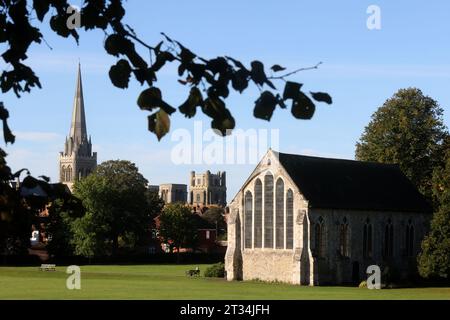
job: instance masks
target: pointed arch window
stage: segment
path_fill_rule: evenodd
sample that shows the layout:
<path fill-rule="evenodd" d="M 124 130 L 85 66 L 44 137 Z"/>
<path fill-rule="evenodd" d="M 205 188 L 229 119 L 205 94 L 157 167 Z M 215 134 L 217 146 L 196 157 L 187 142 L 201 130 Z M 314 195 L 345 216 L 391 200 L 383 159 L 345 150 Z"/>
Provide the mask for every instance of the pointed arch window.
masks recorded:
<path fill-rule="evenodd" d="M 65 182 L 66 180 L 66 167 L 64 166 L 61 167 L 60 178 L 61 182 Z"/>
<path fill-rule="evenodd" d="M 244 244 L 245 248 L 252 248 L 252 222 L 253 214 L 252 210 L 253 202 L 253 197 L 251 192 L 247 191 L 245 194 L 244 207 L 244 214 L 245 218 L 244 221 L 244 226 L 245 242 Z"/>
<path fill-rule="evenodd" d="M 392 221 L 390 218 L 385 225 L 384 236 L 384 244 L 383 253 L 385 258 L 389 258 L 393 256 L 393 252 L 394 244 L 393 246 L 394 238 L 393 240 L 394 235 L 394 231 Z"/>
<path fill-rule="evenodd" d="M 410 257 L 414 255 L 414 227 L 410 218 L 406 227 L 406 242 L 405 240 L 406 248 L 406 254 L 409 258 Z"/>
<path fill-rule="evenodd" d="M 278 178 L 276 183 L 275 198 L 276 199 L 275 210 L 276 244 L 275 244 L 277 249 L 284 249 L 284 192 L 284 181 L 280 178 Z"/>
<path fill-rule="evenodd" d="M 271 173 L 267 173 L 264 178 L 264 248 L 273 248 L 273 211 L 274 185 L 274 179 Z"/>
<path fill-rule="evenodd" d="M 348 232 L 349 227 L 347 219 L 344 216 L 343 222 L 340 224 L 339 229 L 339 250 L 340 254 L 344 257 L 348 257 L 349 255 L 349 230 Z"/>
<path fill-rule="evenodd" d="M 371 224 L 369 219 L 367 219 L 365 224 L 363 228 L 363 257 L 368 258 L 372 257 L 372 224 Z"/>
<path fill-rule="evenodd" d="M 319 217 L 318 221 L 316 222 L 314 227 L 315 243 L 315 248 L 316 256 L 319 257 L 323 257 L 325 252 L 324 242 L 324 222 L 322 217 Z"/>
<path fill-rule="evenodd" d="M 257 248 L 261 248 L 262 246 L 262 183 L 260 179 L 257 179 L 255 183 L 255 191 L 254 189 L 255 197 L 254 220 L 254 247 Z"/>
<path fill-rule="evenodd" d="M 67 168 L 67 172 L 66 177 L 67 177 L 66 181 L 69 182 L 73 181 L 72 180 L 72 170 L 71 166 L 68 166 Z"/>
<path fill-rule="evenodd" d="M 293 224 L 294 219 L 293 210 L 293 191 L 289 188 L 286 194 L 286 248 L 288 249 L 292 249 L 293 247 L 293 228 L 294 222 Z"/>

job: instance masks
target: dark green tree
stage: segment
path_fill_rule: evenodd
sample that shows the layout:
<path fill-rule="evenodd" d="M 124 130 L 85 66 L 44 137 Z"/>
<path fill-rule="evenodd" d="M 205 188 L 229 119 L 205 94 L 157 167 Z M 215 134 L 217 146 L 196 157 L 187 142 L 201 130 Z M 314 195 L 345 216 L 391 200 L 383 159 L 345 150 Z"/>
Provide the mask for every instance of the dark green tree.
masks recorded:
<path fill-rule="evenodd" d="M 198 233 L 197 220 L 189 207 L 180 203 L 175 203 L 173 204 L 167 204 L 158 218 L 159 222 L 159 236 L 163 243 L 167 244 L 172 252 L 174 248 L 177 248 L 178 257 L 178 261 L 180 261 L 180 257 L 179 253 L 181 248 L 195 248 Z"/>
<path fill-rule="evenodd" d="M 73 39 L 79 43 L 78 27 L 86 31 L 101 30 L 106 34 L 104 46 L 107 53 L 117 57 L 117 63 L 110 67 L 109 76 L 114 86 L 123 89 L 127 88 L 132 77 L 145 87 L 137 99 L 138 107 L 151 113 L 148 117 L 148 129 L 160 139 L 170 130 L 170 115 L 177 110 L 166 102 L 161 91 L 156 85 L 158 72 L 167 64 L 174 63 L 178 65 L 179 82 L 189 87 L 186 101 L 177 108 L 185 116 L 189 118 L 194 117 L 198 109 L 211 118 L 211 126 L 221 134 L 235 127 L 235 121 L 225 102 L 231 89 L 242 94 L 252 82 L 261 90 L 261 96 L 256 100 L 253 112 L 255 117 L 269 121 L 276 107 L 286 108 L 286 102 L 290 100 L 292 116 L 301 119 L 310 119 L 315 111 L 315 101 L 331 103 L 331 96 L 322 92 L 310 92 L 309 96 L 301 91 L 302 83 L 286 82 L 282 94 L 276 89 L 274 82 L 279 81 L 283 84 L 283 80 L 302 70 L 317 68 L 320 63 L 315 66 L 286 72 L 284 68 L 276 64 L 271 67 L 271 74 L 266 73 L 267 69 L 262 62 L 255 60 L 248 66 L 233 58 L 225 56 L 208 59 L 201 57 L 176 40 L 170 38 L 163 33 L 161 41 L 152 46 L 143 41 L 131 27 L 123 22 L 126 12 L 123 6 L 124 0 L 83 0 L 79 19 L 67 0 L 1 0 L 0 5 L 0 43 L 7 49 L 1 54 L 6 66 L 0 77 L 0 89 L 5 93 L 11 90 L 18 96 L 24 92 L 28 92 L 34 87 L 42 87 L 39 78 L 25 62 L 30 44 L 42 44 L 44 37 L 39 26 L 48 21 L 52 30 L 62 37 Z M 14 137 L 6 126 L 5 140 L 12 142 Z"/>
<path fill-rule="evenodd" d="M 443 121 L 443 110 L 436 101 L 422 93 L 419 89 L 413 88 L 399 90 L 393 97 L 389 99 L 373 114 L 370 122 L 356 145 L 356 160 L 371 161 L 386 163 L 397 163 L 402 170 L 422 193 L 431 199 L 433 169 L 442 163 L 442 154 L 444 138 L 448 134 Z"/>
<path fill-rule="evenodd" d="M 220 207 L 212 206 L 214 207 L 209 207 L 202 216 L 206 221 L 215 226 L 216 226 L 217 232 L 218 235 L 226 232 L 226 226 L 227 228 L 226 222 L 224 216 L 224 209 Z"/>
<path fill-rule="evenodd" d="M 422 276 L 426 278 L 443 278 L 450 281 L 450 150 L 447 150 L 445 167 L 436 169 L 433 178 L 433 189 L 437 199 L 439 200 L 440 206 L 434 215 L 431 224 L 430 232 L 425 238 L 422 243 L 422 251 L 418 258 L 419 271 Z"/>
<path fill-rule="evenodd" d="M 86 211 L 86 215 L 81 218 L 75 220 L 73 225 L 75 252 L 82 255 L 89 256 L 100 254 L 117 254 L 120 241 L 126 245 L 132 238 L 133 244 L 144 241 L 149 235 L 151 220 L 154 215 L 155 204 L 149 203 L 147 181 L 138 171 L 137 167 L 129 161 L 117 160 L 115 161 L 107 161 L 99 165 L 94 172 L 74 185 L 74 194 L 81 200 Z"/>
<path fill-rule="evenodd" d="M 6 153 L 0 149 L 0 255 L 17 254 L 23 254 L 30 245 L 31 226 L 35 218 L 40 206 L 31 211 L 28 207 L 16 186 L 11 184 L 16 177 L 20 176 L 20 172 L 16 175 L 12 173 L 10 168 L 5 161 Z"/>
<path fill-rule="evenodd" d="M 43 176 L 38 179 L 34 178 L 28 174 L 23 180 L 19 180 L 21 173 L 26 170 L 23 169 L 13 174 L 5 160 L 6 155 L 3 150 L 0 150 L 0 255 L 25 254 L 30 246 L 30 242 L 31 228 L 33 224 L 37 225 L 39 221 L 39 213 L 46 208 L 49 203 L 53 201 L 59 202 L 64 207 L 69 207 L 73 198 L 63 184 L 48 184 L 49 179 Z"/>
<path fill-rule="evenodd" d="M 52 257 L 66 257 L 74 254 L 74 250 L 72 240 L 73 239 L 72 224 L 74 220 L 83 216 L 85 212 L 81 202 L 78 198 L 71 197 L 67 199 L 57 199 L 51 202 L 48 207 L 48 221 L 46 226 L 46 230 L 49 238 L 46 248 Z"/>

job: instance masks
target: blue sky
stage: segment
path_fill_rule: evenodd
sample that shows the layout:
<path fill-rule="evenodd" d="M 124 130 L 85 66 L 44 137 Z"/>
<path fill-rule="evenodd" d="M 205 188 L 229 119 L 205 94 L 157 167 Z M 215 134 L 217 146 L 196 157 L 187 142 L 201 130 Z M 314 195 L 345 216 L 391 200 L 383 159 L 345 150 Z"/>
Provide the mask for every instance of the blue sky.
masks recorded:
<path fill-rule="evenodd" d="M 319 104 L 313 120 L 301 121 L 293 118 L 288 110 L 277 109 L 270 123 L 252 117 L 253 104 L 259 93 L 253 88 L 242 95 L 233 93 L 226 103 L 235 116 L 238 129 L 280 129 L 280 151 L 352 159 L 356 143 L 373 112 L 400 88 L 415 86 L 438 101 L 445 111 L 445 124 L 450 125 L 450 45 L 448 39 L 450 32 L 450 1 L 367 1 L 357 0 L 335 1 L 196 1 L 130 1 L 126 2 L 127 20 L 141 38 L 154 45 L 161 40 L 161 31 L 178 40 L 203 57 L 226 55 L 233 56 L 248 64 L 254 59 L 262 60 L 268 66 L 277 63 L 291 69 L 323 63 L 318 70 L 302 72 L 290 78 L 303 83 L 306 91 L 326 91 L 332 95 L 334 102 L 331 106 Z M 60 38 L 44 27 L 45 38 L 51 49 L 45 44 L 31 47 L 29 63 L 39 75 L 43 87 L 18 99 L 12 94 L 3 95 L 2 100 L 10 111 L 10 125 L 17 136 L 16 144 L 6 146 L 10 166 L 14 169 L 28 167 L 33 175 L 45 174 L 58 181 L 58 152 L 62 150 L 65 137 L 69 130 L 78 61 L 81 61 L 88 129 L 100 162 L 110 159 L 127 159 L 135 162 L 151 184 L 171 182 L 187 183 L 190 170 L 227 170 L 228 200 L 232 198 L 254 166 L 250 165 L 176 165 L 171 162 L 170 153 L 175 144 L 169 134 L 159 143 L 155 136 L 147 131 L 147 113 L 139 110 L 135 101 L 142 88 L 134 82 L 127 91 L 112 87 L 107 72 L 116 59 L 107 55 L 102 48 L 105 35 L 101 32 L 82 33 L 79 47 L 74 41 Z M 184 101 L 189 89 L 178 84 L 175 69 L 168 68 L 163 70 L 156 85 L 162 89 L 166 101 L 177 107 Z M 367 7 L 373 4 L 381 8 L 381 30 L 367 30 Z M 178 113 L 172 117 L 172 130 L 182 128 L 193 131 L 193 123 Z M 204 126 L 208 126 L 209 120 L 200 114 L 195 120 L 204 120 Z M 79 5 L 81 1 L 73 0 L 73 5 Z"/>

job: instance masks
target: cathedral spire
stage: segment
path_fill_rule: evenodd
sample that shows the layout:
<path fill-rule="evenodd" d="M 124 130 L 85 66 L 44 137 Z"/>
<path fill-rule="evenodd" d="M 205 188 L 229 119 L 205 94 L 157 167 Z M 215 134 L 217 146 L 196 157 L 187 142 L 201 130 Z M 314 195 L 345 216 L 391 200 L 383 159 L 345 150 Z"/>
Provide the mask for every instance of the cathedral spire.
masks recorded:
<path fill-rule="evenodd" d="M 81 73 L 81 67 L 79 63 L 78 68 L 77 82 L 75 95 L 74 100 L 72 118 L 70 133 L 69 137 L 72 138 L 75 143 L 81 143 L 85 139 L 87 139 L 86 121 L 85 116 L 84 103 L 82 86 Z"/>
<path fill-rule="evenodd" d="M 97 153 L 92 151 L 92 146 L 91 139 L 87 134 L 82 85 L 81 74 L 81 68 L 79 63 L 78 69 L 77 82 L 75 95 L 73 105 L 72 119 L 69 136 L 67 137 L 65 142 L 64 151 L 60 152 L 59 161 L 60 182 L 66 184 L 71 191 L 74 182 L 83 178 L 90 174 L 96 167 L 97 163 Z"/>

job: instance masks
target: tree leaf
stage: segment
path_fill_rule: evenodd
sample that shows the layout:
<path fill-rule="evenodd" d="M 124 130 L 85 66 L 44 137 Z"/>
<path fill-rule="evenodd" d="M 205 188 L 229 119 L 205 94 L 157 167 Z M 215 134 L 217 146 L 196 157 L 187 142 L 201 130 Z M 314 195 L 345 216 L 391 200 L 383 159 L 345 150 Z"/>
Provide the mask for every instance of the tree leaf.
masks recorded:
<path fill-rule="evenodd" d="M 160 70 L 165 64 L 167 62 L 172 62 L 175 58 L 171 53 L 167 51 L 164 51 L 157 54 L 156 55 L 156 60 L 153 64 L 151 68 L 155 72 Z"/>
<path fill-rule="evenodd" d="M 163 109 L 166 113 L 171 114 L 177 110 L 163 101 L 162 98 L 160 89 L 155 87 L 151 87 L 141 92 L 138 98 L 137 104 L 142 110 L 146 110 L 151 111 L 156 108 L 160 107 L 159 108 Z"/>
<path fill-rule="evenodd" d="M 315 110 L 315 106 L 311 99 L 302 92 L 300 92 L 297 98 L 298 99 L 293 100 L 291 111 L 292 114 L 295 118 L 300 119 L 304 119 L 306 120 L 311 119 L 314 114 Z"/>
<path fill-rule="evenodd" d="M 226 109 L 225 104 L 219 97 L 209 96 L 205 101 L 202 107 L 202 109 L 203 113 L 210 117 L 214 119 L 219 118 L 223 118 L 222 114 L 224 113 Z"/>
<path fill-rule="evenodd" d="M 270 92 L 265 90 L 255 102 L 254 113 L 253 111 L 254 117 L 269 121 L 270 121 L 271 118 L 278 102 L 276 97 Z"/>
<path fill-rule="evenodd" d="M 2 121 L 3 127 L 3 134 L 5 143 L 7 144 L 8 142 L 12 144 L 15 142 L 15 137 L 12 133 L 8 125 L 7 120 L 9 117 L 9 113 L 7 109 L 4 106 L 3 102 L 0 102 L 0 120 Z"/>
<path fill-rule="evenodd" d="M 110 76 L 111 81 L 116 87 L 124 89 L 128 87 L 128 85 L 131 73 L 131 68 L 127 60 L 121 59 L 115 65 L 111 66 L 109 73 L 109 78 Z"/>
<path fill-rule="evenodd" d="M 217 130 L 216 134 L 217 133 L 220 133 L 221 136 L 225 136 L 231 134 L 231 130 L 234 129 L 235 125 L 235 121 L 228 109 L 225 108 L 220 117 L 213 119 L 211 123 L 211 128 Z"/>
<path fill-rule="evenodd" d="M 251 77 L 253 81 L 257 84 L 261 86 L 266 82 L 267 78 L 267 77 L 264 71 L 264 64 L 259 61 L 252 61 L 251 64 L 252 69 L 251 70 Z"/>
<path fill-rule="evenodd" d="M 15 137 L 12 133 L 8 125 L 7 120 L 2 120 L 3 124 L 3 132 L 5 143 L 9 143 L 8 142 L 12 144 L 15 142 Z"/>
<path fill-rule="evenodd" d="M 148 127 L 149 131 L 155 133 L 158 139 L 158 141 L 160 141 L 162 137 L 168 133 L 170 129 L 170 118 L 168 114 L 163 110 L 159 110 L 159 111 L 153 114 L 148 116 Z"/>
<path fill-rule="evenodd" d="M 206 68 L 212 72 L 214 74 L 221 73 L 225 73 L 230 67 L 225 58 L 223 57 L 217 57 L 217 58 L 209 60 L 206 64 Z"/>
<path fill-rule="evenodd" d="M 196 113 L 196 108 L 199 107 L 203 106 L 203 99 L 202 95 L 200 91 L 197 87 L 192 87 L 190 91 L 190 93 L 188 99 L 181 105 L 179 107 L 180 112 L 184 114 L 187 118 L 192 118 Z"/>
<path fill-rule="evenodd" d="M 285 100 L 290 99 L 294 99 L 295 101 L 299 95 L 302 84 L 295 82 L 287 81 L 289 82 L 286 82 L 283 94 L 283 99 Z"/>
<path fill-rule="evenodd" d="M 48 12 L 50 4 L 49 5 L 49 0 L 33 0 L 33 8 L 36 12 L 36 15 L 40 22 L 41 21 L 42 22 L 44 18 L 46 13 Z"/>
<path fill-rule="evenodd" d="M 126 53 L 131 51 L 134 47 L 133 43 L 128 39 L 127 39 L 121 35 L 117 34 L 110 34 L 105 41 L 104 47 L 108 54 L 110 54 L 114 56 L 119 56 L 119 54 L 126 54 Z"/>
<path fill-rule="evenodd" d="M 316 101 L 320 102 L 324 102 L 328 104 L 332 104 L 332 99 L 330 95 L 326 93 L 322 92 L 310 92 L 312 96 Z"/>
<path fill-rule="evenodd" d="M 242 69 L 246 70 L 248 71 L 243 64 L 239 61 L 231 57 L 226 56 L 226 60 L 227 59 L 233 62 L 236 67 Z"/>
<path fill-rule="evenodd" d="M 231 82 L 232 80 L 232 88 L 241 93 L 248 87 L 248 85 L 250 75 L 247 69 L 240 69 L 234 73 L 233 72 Z"/>
<path fill-rule="evenodd" d="M 277 64 L 276 64 L 272 66 L 271 69 L 272 71 L 277 72 L 286 70 L 287 69 Z"/>

